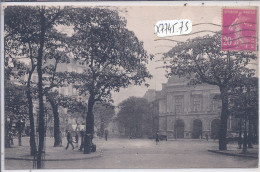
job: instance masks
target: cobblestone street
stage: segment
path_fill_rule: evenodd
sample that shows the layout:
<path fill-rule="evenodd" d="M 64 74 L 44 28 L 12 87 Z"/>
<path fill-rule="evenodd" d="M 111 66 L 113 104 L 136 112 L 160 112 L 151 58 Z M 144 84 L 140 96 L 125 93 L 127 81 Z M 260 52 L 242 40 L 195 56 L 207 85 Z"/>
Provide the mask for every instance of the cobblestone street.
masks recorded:
<path fill-rule="evenodd" d="M 68 158 L 72 158 L 71 160 L 53 161 L 44 161 L 45 168 L 59 169 L 96 168 L 215 168 L 240 167 L 244 168 L 249 167 L 253 168 L 258 166 L 258 159 L 241 157 L 223 155 L 210 152 L 208 152 L 209 149 L 213 149 L 217 150 L 218 146 L 217 141 L 209 140 L 211 141 L 199 140 L 179 140 L 161 141 L 157 146 L 154 140 L 142 139 L 119 139 L 113 138 L 106 141 L 102 139 L 95 138 L 94 142 L 97 144 L 97 154 L 101 155 L 100 157 L 78 160 L 80 159 L 72 159 L 83 155 L 81 151 L 80 153 L 77 149 L 73 150 L 69 149 L 65 151 L 64 147 L 58 148 L 52 148 L 53 139 L 47 137 L 47 144 L 46 151 L 49 155 L 52 152 L 57 159 L 61 159 L 65 156 Z M 33 165 L 32 161 L 18 160 L 6 160 L 6 169 L 31 169 Z M 227 149 L 236 149 L 237 145 L 235 144 L 229 144 Z M 28 138 L 24 138 L 23 143 L 26 148 Z M 6 149 L 6 155 L 10 149 L 18 149 L 17 147 L 15 148 Z M 49 150 L 55 150 L 59 149 L 60 150 L 55 152 Z M 11 151 L 15 153 L 20 154 L 13 150 Z M 63 145 L 66 143 L 64 139 Z M 85 155 L 86 157 L 91 155 Z"/>

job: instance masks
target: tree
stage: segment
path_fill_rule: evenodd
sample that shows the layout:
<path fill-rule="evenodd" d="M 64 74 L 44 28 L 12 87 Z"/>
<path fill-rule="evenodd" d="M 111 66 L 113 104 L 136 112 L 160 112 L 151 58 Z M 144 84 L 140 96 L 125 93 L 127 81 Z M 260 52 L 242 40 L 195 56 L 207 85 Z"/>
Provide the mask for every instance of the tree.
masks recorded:
<path fill-rule="evenodd" d="M 110 103 L 96 103 L 93 110 L 95 122 L 94 124 L 98 130 L 99 134 L 100 137 L 104 137 L 103 136 L 105 129 L 112 120 L 112 118 L 115 114 L 115 110 L 113 105 Z"/>
<path fill-rule="evenodd" d="M 31 30 L 24 31 L 27 25 L 28 25 L 28 21 L 26 20 L 26 16 L 22 15 L 20 19 L 22 31 L 18 31 L 17 25 L 16 24 L 15 19 L 18 13 L 15 13 L 18 8 L 6 8 L 5 13 L 5 35 L 4 39 L 5 47 L 5 82 L 10 79 L 11 75 L 22 84 L 26 85 L 26 94 L 28 101 L 29 109 L 30 131 L 30 147 L 31 155 L 35 155 L 36 151 L 35 133 L 34 128 L 33 105 L 33 98 L 32 93 L 35 86 L 34 85 L 31 79 L 34 71 L 36 67 L 35 57 L 32 55 L 35 53 L 33 47 L 35 44 L 34 40 L 29 38 L 28 34 Z M 19 60 L 20 57 L 25 58 L 30 58 L 31 66 L 29 67 Z M 26 75 L 28 76 L 26 82 L 25 79 Z"/>
<path fill-rule="evenodd" d="M 222 102 L 221 117 L 221 121 L 219 135 L 219 150 L 227 150 L 226 143 L 227 126 L 228 110 L 228 92 L 232 87 L 236 87 L 241 81 L 245 77 L 250 77 L 254 75 L 254 70 L 247 67 L 247 66 L 252 60 L 256 59 L 255 53 L 246 51 L 235 52 L 233 51 L 221 51 L 221 35 L 222 34 L 218 33 L 212 36 L 207 35 L 205 36 L 187 40 L 186 42 L 179 43 L 168 52 L 164 54 L 164 59 L 168 59 L 171 61 L 165 67 L 170 70 L 168 76 L 173 75 L 177 75 L 181 77 L 187 77 L 190 79 L 190 83 L 193 84 L 205 83 L 218 86 L 220 90 L 221 98 Z"/>
<path fill-rule="evenodd" d="M 124 129 L 125 135 L 132 137 L 143 137 L 144 135 L 148 136 L 152 134 L 152 116 L 150 107 L 148 102 L 145 98 L 131 97 L 130 97 L 119 104 L 120 109 L 118 113 L 117 120 L 119 124 L 120 127 Z"/>
<path fill-rule="evenodd" d="M 254 139 L 255 141 L 254 137 L 257 137 L 258 133 L 257 131 L 258 125 L 258 78 L 254 77 L 255 78 L 244 78 L 243 82 L 241 82 L 239 87 L 235 87 L 231 89 L 230 96 L 230 102 L 229 106 L 230 110 L 231 113 L 236 115 L 237 118 L 239 118 L 244 121 L 244 134 L 243 149 L 243 153 L 246 153 L 247 149 L 247 144 L 249 148 L 252 148 L 252 143 Z M 248 126 L 247 128 L 247 124 L 248 122 Z"/>
<path fill-rule="evenodd" d="M 71 47 L 74 57 L 83 63 L 87 68 L 85 72 L 81 74 L 80 78 L 82 79 L 83 87 L 80 91 L 88 94 L 88 104 L 86 120 L 86 129 L 84 147 L 84 153 L 91 153 L 92 138 L 91 140 L 94 130 L 94 118 L 93 109 L 96 101 L 103 102 L 112 100 L 111 93 L 113 91 L 118 91 L 122 88 L 125 88 L 132 84 L 139 85 L 145 82 L 145 80 L 152 77 L 147 70 L 146 66 L 149 57 L 143 47 L 143 43 L 138 40 L 134 33 L 126 29 L 126 20 L 120 16 L 119 16 L 117 11 L 101 8 L 82 8 L 74 10 L 74 14 L 69 16 L 69 18 L 74 28 L 74 32 L 70 42 L 71 42 Z"/>
<path fill-rule="evenodd" d="M 53 119 L 54 123 L 53 122 L 54 132 L 54 147 L 58 147 L 62 146 L 62 142 L 61 138 L 62 139 L 60 135 L 60 122 L 58 109 L 59 105 L 58 107 L 58 101 L 60 100 L 57 100 L 57 92 L 50 92 L 52 93 L 46 92 L 46 97 L 50 104 L 52 108 L 53 115 Z"/>
<path fill-rule="evenodd" d="M 51 64 L 46 64 L 43 69 L 45 76 L 47 73 L 48 77 L 44 78 L 45 81 L 44 94 L 49 102 L 52 108 L 54 123 L 54 147 L 58 147 L 61 146 L 62 142 L 60 134 L 60 129 L 59 114 L 58 110 L 59 104 L 58 105 L 59 98 L 57 92 L 53 91 L 54 90 L 60 87 L 62 87 L 67 86 L 66 81 L 66 77 L 64 77 L 63 72 L 65 71 L 57 71 L 57 68 L 58 64 L 64 63 L 68 63 L 70 62 L 69 58 L 65 53 L 61 51 L 57 51 L 56 48 L 65 48 L 66 37 L 64 37 L 64 35 L 59 34 L 55 34 L 58 35 L 58 40 L 56 37 L 56 40 L 55 47 L 50 47 L 50 52 L 44 56 L 48 56 L 48 61 L 46 62 Z"/>
<path fill-rule="evenodd" d="M 62 23 L 61 19 L 62 15 L 67 8 L 62 9 L 60 8 L 55 8 L 51 7 L 47 8 L 43 6 L 32 7 L 26 6 L 22 7 L 14 6 L 10 6 L 5 9 L 5 23 L 7 27 L 5 27 L 7 33 L 5 38 L 8 38 L 10 35 L 10 40 L 17 43 L 14 47 L 16 51 L 21 52 L 27 55 L 30 54 L 34 59 L 35 69 L 37 69 L 38 81 L 37 85 L 37 89 L 39 105 L 39 119 L 38 123 L 39 141 L 38 149 L 37 154 L 37 168 L 42 168 L 42 156 L 44 145 L 44 137 L 45 133 L 44 128 L 45 121 L 44 116 L 44 103 L 43 98 L 44 94 L 43 85 L 43 64 L 47 54 L 51 51 L 50 47 L 54 47 L 58 48 L 55 41 L 59 35 L 54 33 L 58 33 L 56 26 Z M 24 50 L 19 48 L 24 47 Z"/>
<path fill-rule="evenodd" d="M 5 120 L 6 124 L 5 129 L 5 139 L 5 145 L 6 147 L 10 147 L 10 133 L 12 129 L 12 124 L 14 121 L 16 125 L 16 129 L 18 132 L 18 141 L 20 147 L 22 145 L 22 141 L 21 139 L 22 137 L 23 125 L 26 119 L 28 118 L 26 114 L 28 113 L 28 107 L 24 90 L 24 87 L 20 85 L 20 86 L 9 82 L 5 82 L 5 109 L 6 115 Z M 7 118 L 11 120 L 8 123 Z"/>

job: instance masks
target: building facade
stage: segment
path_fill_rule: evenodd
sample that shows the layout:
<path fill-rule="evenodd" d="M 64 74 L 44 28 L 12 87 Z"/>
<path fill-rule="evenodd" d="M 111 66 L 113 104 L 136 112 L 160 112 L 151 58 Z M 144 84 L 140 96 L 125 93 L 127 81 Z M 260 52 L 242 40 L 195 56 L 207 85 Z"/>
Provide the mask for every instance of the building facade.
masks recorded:
<path fill-rule="evenodd" d="M 167 83 L 162 85 L 162 90 L 158 93 L 154 94 L 154 93 L 147 94 L 152 91 L 151 90 L 146 93 L 144 97 L 151 97 L 152 94 L 156 95 L 153 102 L 158 102 L 158 130 L 161 135 L 166 135 L 170 139 L 191 138 L 196 139 L 209 137 L 214 139 L 218 137 L 218 133 L 220 121 L 221 109 L 221 100 L 216 99 L 214 96 L 220 94 L 219 87 L 206 84 L 202 84 L 194 86 L 192 85 L 188 85 L 188 80 L 174 76 L 169 79 Z M 230 116 L 228 123 L 228 131 L 232 131 L 232 121 Z"/>
<path fill-rule="evenodd" d="M 79 112 L 69 112 L 67 108 L 60 106 L 58 107 L 60 126 L 60 130 L 63 136 L 65 136 L 65 130 L 75 130 L 75 126 L 79 125 L 78 130 L 84 129 L 83 125 L 81 124 L 85 124 L 85 119 L 83 119 L 81 114 L 76 114 Z M 72 59 L 71 59 L 70 63 L 59 63 L 58 62 L 56 71 L 59 72 L 68 72 L 83 73 L 86 68 L 86 66 L 77 62 L 76 60 Z M 80 97 L 83 101 L 87 102 L 87 96 L 83 95 L 80 95 L 78 90 L 77 89 L 73 87 L 73 85 L 78 83 L 74 83 L 61 87 L 56 87 L 52 88 L 52 91 L 58 91 L 59 94 L 64 96 L 73 97 L 78 99 Z M 54 133 L 54 122 L 52 109 L 48 102 L 47 101 L 45 95 L 44 97 L 44 101 L 47 115 L 46 118 L 47 122 L 46 125 L 46 135 L 52 137 Z M 33 103 L 33 107 L 34 107 L 33 111 L 35 116 L 35 127 L 37 124 L 38 102 L 38 100 L 34 100 Z M 35 87 L 38 82 L 38 75 L 36 71 L 36 69 L 32 75 L 32 85 L 33 83 Z M 54 60 L 50 60 L 44 65 L 48 65 L 53 64 L 56 62 Z M 51 76 L 47 74 L 43 74 L 43 78 L 47 78 L 51 77 Z M 44 80 L 44 86 L 50 84 L 48 80 Z M 24 81 L 27 81 L 28 77 L 28 75 L 24 75 Z M 27 122 L 27 126 L 29 127 L 29 119 Z M 31 65 L 30 63 L 29 66 Z"/>

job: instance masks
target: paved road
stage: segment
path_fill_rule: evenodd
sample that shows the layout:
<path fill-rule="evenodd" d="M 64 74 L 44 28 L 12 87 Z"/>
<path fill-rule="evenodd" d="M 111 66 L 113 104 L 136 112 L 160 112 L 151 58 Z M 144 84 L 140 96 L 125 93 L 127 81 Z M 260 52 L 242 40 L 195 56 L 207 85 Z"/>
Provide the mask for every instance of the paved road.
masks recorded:
<path fill-rule="evenodd" d="M 45 162 L 45 168 L 51 168 L 55 169 L 66 168 L 74 169 L 81 168 L 207 168 L 240 167 L 246 168 L 247 167 L 257 167 L 258 161 L 257 159 L 244 158 L 240 157 L 234 157 L 212 153 L 207 151 L 209 149 L 217 148 L 217 142 L 209 141 L 209 142 L 197 140 L 167 141 L 161 141 L 157 146 L 153 140 L 137 139 L 111 139 L 107 141 L 96 139 L 96 144 L 102 151 L 102 157 L 94 159 L 80 160 L 68 162 L 68 161 Z M 6 160 L 6 167 L 9 169 L 18 169 L 16 167 L 31 168 L 32 164 L 31 162 L 10 160 Z"/>

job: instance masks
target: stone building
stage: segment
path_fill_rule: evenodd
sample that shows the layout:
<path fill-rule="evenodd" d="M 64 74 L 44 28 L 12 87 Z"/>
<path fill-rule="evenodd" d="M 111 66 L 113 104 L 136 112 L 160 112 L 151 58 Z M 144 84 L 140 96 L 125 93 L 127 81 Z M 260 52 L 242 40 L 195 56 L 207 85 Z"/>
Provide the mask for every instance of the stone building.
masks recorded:
<path fill-rule="evenodd" d="M 156 98 L 152 101 L 154 102 L 158 101 L 159 110 L 158 115 L 158 125 L 159 133 L 163 135 L 167 135 L 168 139 L 175 138 L 192 138 L 196 139 L 201 138 L 205 138 L 207 134 L 209 138 L 217 138 L 218 134 L 218 130 L 220 122 L 221 108 L 221 101 L 214 98 L 220 92 L 217 86 L 214 86 L 206 84 L 202 84 L 194 86 L 188 84 L 188 80 L 181 78 L 177 76 L 172 76 L 166 84 L 162 84 L 162 90 L 158 93 L 152 93 L 148 90 L 144 97 L 154 97 L 150 95 L 156 95 Z M 228 131 L 231 131 L 233 127 L 231 116 L 228 121 Z"/>
<path fill-rule="evenodd" d="M 82 115 L 77 112 L 69 112 L 68 109 L 61 106 L 58 107 L 58 108 L 60 124 L 60 130 L 63 136 L 64 134 L 65 136 L 65 130 L 67 129 L 71 130 L 75 130 L 75 125 L 79 125 L 81 126 L 77 129 L 84 129 L 84 128 L 82 124 L 84 124 L 86 120 L 81 117 Z M 73 59 L 71 59 L 70 63 L 59 63 L 58 62 L 56 71 L 59 72 L 68 72 L 83 73 L 87 68 L 85 65 L 80 63 Z M 56 87 L 52 88 L 52 91 L 57 91 L 62 95 L 79 99 L 80 98 L 81 100 L 86 102 L 88 97 L 85 95 L 80 95 L 78 90 L 77 89 L 73 87 L 73 85 L 78 83 L 74 83 L 66 86 L 60 87 Z M 45 108 L 49 109 L 45 112 L 47 112 L 46 135 L 52 137 L 53 135 L 54 129 L 54 125 L 52 109 L 48 102 L 47 101 L 45 96 L 44 97 Z M 38 102 L 38 100 L 34 100 L 33 103 L 33 110 L 35 122 L 35 128 L 37 125 Z M 38 82 L 38 75 L 36 71 L 36 69 L 32 75 L 32 80 L 31 78 L 32 83 L 31 85 L 35 86 Z M 44 65 L 55 64 L 54 60 L 50 60 Z M 51 77 L 51 76 L 47 74 L 43 74 L 43 78 L 45 79 Z M 22 80 L 27 81 L 28 79 L 28 75 L 24 75 Z M 44 80 L 44 86 L 50 84 L 48 81 Z M 27 120 L 27 124 L 26 125 L 28 129 L 29 127 L 29 120 Z M 30 62 L 29 64 L 25 64 L 29 67 L 31 66 Z M 10 79 L 14 80 L 13 78 Z"/>

